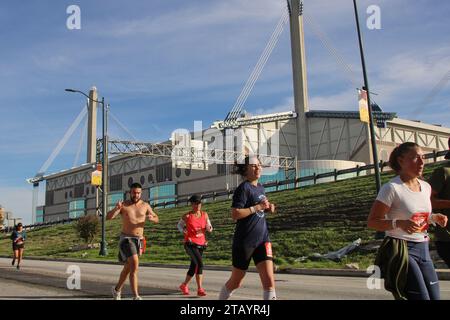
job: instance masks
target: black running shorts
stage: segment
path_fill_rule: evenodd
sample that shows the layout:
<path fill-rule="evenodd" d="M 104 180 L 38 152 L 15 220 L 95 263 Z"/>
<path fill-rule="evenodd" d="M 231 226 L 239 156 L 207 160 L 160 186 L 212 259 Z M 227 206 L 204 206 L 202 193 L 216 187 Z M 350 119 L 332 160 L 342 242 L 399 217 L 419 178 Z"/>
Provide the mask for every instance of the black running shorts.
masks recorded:
<path fill-rule="evenodd" d="M 13 251 L 19 250 L 20 249 L 24 249 L 24 244 L 23 242 L 19 244 L 13 242 L 12 247 L 13 247 Z"/>
<path fill-rule="evenodd" d="M 255 265 L 255 266 L 259 263 L 263 261 L 269 260 L 273 260 L 271 242 L 263 242 L 259 246 L 255 248 L 239 246 L 233 246 L 232 251 L 232 261 L 233 267 L 244 271 L 248 269 L 252 257 Z"/>

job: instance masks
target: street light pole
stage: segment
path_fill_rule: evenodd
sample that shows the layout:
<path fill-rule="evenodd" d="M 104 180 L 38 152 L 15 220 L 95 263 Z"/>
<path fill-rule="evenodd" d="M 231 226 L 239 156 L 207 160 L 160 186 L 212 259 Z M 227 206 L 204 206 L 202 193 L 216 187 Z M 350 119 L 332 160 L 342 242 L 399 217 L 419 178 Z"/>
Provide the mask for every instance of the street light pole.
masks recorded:
<path fill-rule="evenodd" d="M 367 92 L 367 98 L 369 118 L 370 134 L 371 143 L 372 147 L 373 159 L 375 170 L 376 188 L 378 194 L 381 187 L 380 170 L 379 166 L 377 149 L 375 136 L 375 132 L 373 120 L 373 116 L 370 97 L 370 93 L 365 61 L 363 47 L 361 32 L 359 22 L 358 12 L 357 7 L 356 0 L 353 0 L 355 13 L 356 22 L 358 34 L 359 43 L 361 60 L 363 72 L 365 89 Z"/>
<path fill-rule="evenodd" d="M 108 209 L 108 197 L 107 199 L 108 191 L 108 183 L 107 183 L 109 179 L 108 174 L 108 146 L 107 125 L 107 121 L 108 105 L 105 109 L 104 97 L 103 96 L 101 101 L 102 107 L 102 118 L 103 144 L 102 175 L 102 235 L 101 246 L 99 255 L 103 256 L 107 256 L 106 235 L 105 230 L 107 207 Z"/>
<path fill-rule="evenodd" d="M 70 89 L 65 89 L 65 91 L 70 92 L 79 93 L 83 95 L 93 102 L 101 103 L 102 107 L 102 141 L 103 145 L 102 174 L 102 233 L 101 246 L 100 250 L 99 255 L 103 256 L 107 256 L 106 231 L 105 233 L 106 216 L 108 205 L 107 192 L 108 194 L 107 188 L 109 179 L 108 174 L 108 146 L 107 127 L 107 123 L 108 111 L 109 105 L 105 107 L 105 102 L 103 96 L 101 101 L 95 100 L 83 92 L 78 90 Z"/>
<path fill-rule="evenodd" d="M 353 0 L 356 22 L 357 27 L 359 44 L 361 60 L 363 72 L 364 80 L 364 86 L 367 93 L 368 112 L 369 116 L 370 135 L 373 157 L 374 166 L 375 170 L 376 190 L 378 195 L 381 188 L 381 181 L 379 164 L 378 157 L 377 147 L 376 143 L 372 109 L 370 97 L 370 93 L 368 80 L 365 62 L 363 46 L 362 37 L 359 22 L 358 10 L 357 7 L 356 0 Z M 384 232 L 377 231 L 375 235 L 375 239 L 380 239 L 384 238 L 385 234 Z"/>

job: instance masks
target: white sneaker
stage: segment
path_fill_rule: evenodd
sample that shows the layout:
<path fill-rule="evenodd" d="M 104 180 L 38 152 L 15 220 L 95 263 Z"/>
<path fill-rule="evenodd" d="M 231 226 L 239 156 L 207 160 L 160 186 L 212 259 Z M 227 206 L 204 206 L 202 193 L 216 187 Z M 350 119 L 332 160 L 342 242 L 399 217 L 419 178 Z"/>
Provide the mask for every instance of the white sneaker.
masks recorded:
<path fill-rule="evenodd" d="M 137 296 L 132 299 L 134 300 L 143 300 L 142 297 L 138 296 Z"/>
<path fill-rule="evenodd" d="M 115 286 L 113 286 L 112 289 L 113 300 L 121 300 L 121 291 L 116 291 Z"/>

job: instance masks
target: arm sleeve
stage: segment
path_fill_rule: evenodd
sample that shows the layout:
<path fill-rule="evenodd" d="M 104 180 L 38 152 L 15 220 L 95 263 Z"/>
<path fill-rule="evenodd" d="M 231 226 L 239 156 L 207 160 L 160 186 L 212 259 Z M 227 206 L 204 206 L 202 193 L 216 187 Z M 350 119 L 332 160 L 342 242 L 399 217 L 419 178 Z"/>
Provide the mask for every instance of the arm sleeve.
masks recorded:
<path fill-rule="evenodd" d="M 246 202 L 247 204 L 247 199 L 248 199 L 246 190 L 244 188 L 238 187 L 235 191 L 233 195 L 232 208 L 235 208 L 240 209 L 245 208 Z"/>
<path fill-rule="evenodd" d="M 186 224 L 184 220 L 182 219 L 180 219 L 177 225 L 178 230 L 182 233 L 184 233 L 184 228 Z"/>
<path fill-rule="evenodd" d="M 395 191 L 394 186 L 390 183 L 386 183 L 388 184 L 383 185 L 376 199 L 377 200 L 383 203 L 389 207 L 391 207 L 395 198 Z"/>

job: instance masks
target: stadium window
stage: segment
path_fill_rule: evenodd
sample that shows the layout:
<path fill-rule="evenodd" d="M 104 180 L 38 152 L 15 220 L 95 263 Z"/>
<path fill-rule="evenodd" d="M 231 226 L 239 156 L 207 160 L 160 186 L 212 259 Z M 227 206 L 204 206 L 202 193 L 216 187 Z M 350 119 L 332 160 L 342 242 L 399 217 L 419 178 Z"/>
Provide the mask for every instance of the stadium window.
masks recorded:
<path fill-rule="evenodd" d="M 172 168 L 170 163 L 168 164 L 162 165 L 156 168 L 156 181 L 158 182 L 171 181 L 172 179 Z"/>
<path fill-rule="evenodd" d="M 224 164 L 217 164 L 217 175 L 226 175 L 226 166 L 228 165 Z"/>
<path fill-rule="evenodd" d="M 47 192 L 46 193 L 46 204 L 47 206 L 55 204 L 54 203 L 54 191 L 49 191 Z"/>
<path fill-rule="evenodd" d="M 76 184 L 74 187 L 74 198 L 79 198 L 83 197 L 84 189 L 84 184 Z"/>
<path fill-rule="evenodd" d="M 110 191 L 115 191 L 122 190 L 122 176 L 123 175 L 119 174 L 110 177 Z"/>

